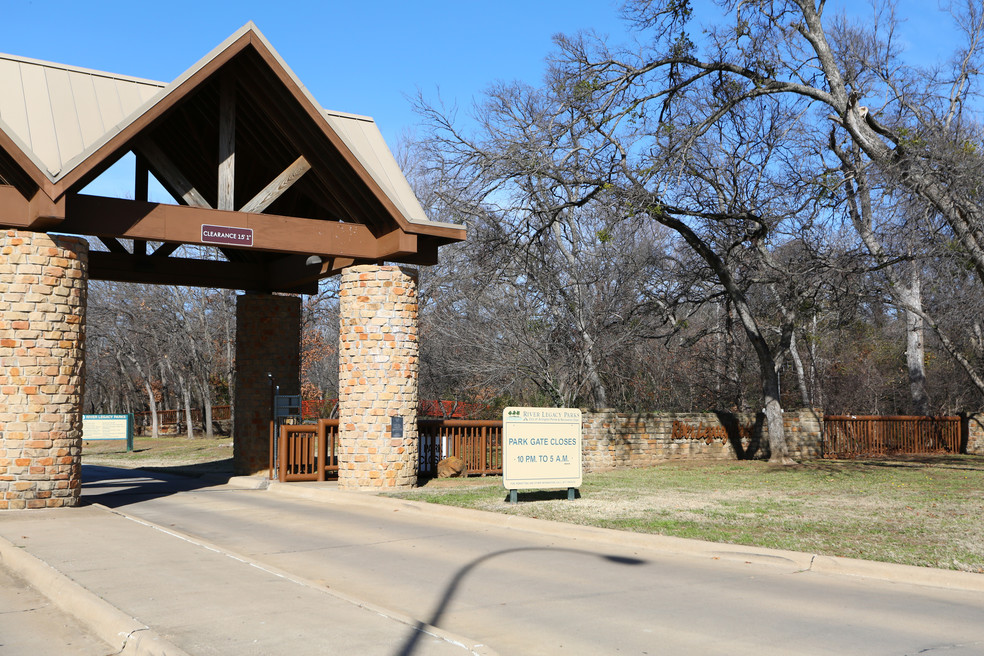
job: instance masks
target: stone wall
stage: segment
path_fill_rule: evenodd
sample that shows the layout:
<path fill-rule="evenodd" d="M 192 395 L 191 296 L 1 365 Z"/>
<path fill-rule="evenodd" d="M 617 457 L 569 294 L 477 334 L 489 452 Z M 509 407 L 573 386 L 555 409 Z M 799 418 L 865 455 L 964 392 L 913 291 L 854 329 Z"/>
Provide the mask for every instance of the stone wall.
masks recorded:
<path fill-rule="evenodd" d="M 362 265 L 347 268 L 343 271 L 340 290 L 339 377 L 339 433 L 340 455 L 339 487 L 351 489 L 380 488 L 410 488 L 417 484 L 418 458 L 417 426 L 418 396 L 417 377 L 418 371 L 417 272 L 396 266 Z M 391 435 L 392 416 L 403 419 L 403 436 L 399 437 Z"/>
<path fill-rule="evenodd" d="M 974 414 L 963 415 L 962 430 L 962 437 L 964 452 L 968 454 L 979 455 L 984 455 L 984 414 L 978 413 Z"/>
<path fill-rule="evenodd" d="M 83 390 L 85 317 L 87 289 L 88 244 L 83 239 L 7 229 L 0 233 L 0 509 L 40 508 L 78 505 L 81 487 L 82 404 Z"/>
<path fill-rule="evenodd" d="M 234 450 L 234 468 L 237 474 L 249 475 L 269 470 L 269 460 L 271 405 L 273 389 L 268 372 L 282 395 L 296 395 L 300 393 L 300 328 L 301 310 L 300 297 L 249 293 L 237 297 L 236 360 Z"/>
<path fill-rule="evenodd" d="M 649 467 L 662 461 L 681 459 L 712 460 L 726 460 L 768 457 L 768 436 L 763 414 L 696 413 L 622 413 L 611 410 L 584 410 L 583 415 L 583 462 L 585 471 L 595 471 L 621 467 Z M 799 460 L 820 458 L 822 412 L 810 410 L 784 412 L 784 424 L 791 457 Z"/>

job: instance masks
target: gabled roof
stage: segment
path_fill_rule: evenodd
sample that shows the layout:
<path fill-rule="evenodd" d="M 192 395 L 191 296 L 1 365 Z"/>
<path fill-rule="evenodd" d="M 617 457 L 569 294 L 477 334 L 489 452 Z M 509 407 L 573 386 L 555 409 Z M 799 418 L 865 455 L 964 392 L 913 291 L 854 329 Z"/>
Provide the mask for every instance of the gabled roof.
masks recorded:
<path fill-rule="evenodd" d="M 0 226 L 61 232 L 99 238 L 110 251 L 90 251 L 89 276 L 98 279 L 309 293 L 317 290 L 317 281 L 355 263 L 390 261 L 420 264 L 435 264 L 439 246 L 466 238 L 463 226 L 429 221 L 372 118 L 324 110 L 251 22 L 169 84 L 4 55 L 0 57 Z M 81 190 L 129 151 L 137 155 L 134 201 L 84 195 Z M 147 172 L 153 173 L 176 200 L 176 204 L 146 202 Z M 224 258 L 191 259 L 174 254 L 181 244 L 210 246 Z"/>
<path fill-rule="evenodd" d="M 33 162 L 53 181 L 79 161 L 96 145 L 125 122 L 166 86 L 162 83 L 8 55 L 0 54 L 0 128 L 10 136 Z"/>
<path fill-rule="evenodd" d="M 249 22 L 170 84 L 0 54 L 0 148 L 5 146 L 2 137 L 7 136 L 12 147 L 5 148 L 22 170 L 54 201 L 70 190 L 79 190 L 122 155 L 134 139 L 173 108 L 177 102 L 198 91 L 205 81 L 250 46 L 297 103 L 323 122 L 321 131 L 338 149 L 342 157 L 403 228 L 432 228 L 455 241 L 464 237 L 462 226 L 429 221 L 371 117 L 324 110 L 255 26 Z M 281 102 L 285 95 L 281 93 L 272 100 Z"/>

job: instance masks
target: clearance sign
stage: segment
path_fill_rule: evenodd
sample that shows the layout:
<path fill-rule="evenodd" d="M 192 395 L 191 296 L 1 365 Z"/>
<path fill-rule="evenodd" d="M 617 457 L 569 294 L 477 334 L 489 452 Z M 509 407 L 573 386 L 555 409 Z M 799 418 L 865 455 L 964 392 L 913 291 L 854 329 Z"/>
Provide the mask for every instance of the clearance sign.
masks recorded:
<path fill-rule="evenodd" d="M 503 412 L 503 486 L 509 490 L 544 488 L 579 488 L 582 482 L 581 413 L 579 409 L 551 408 L 508 407 Z"/>

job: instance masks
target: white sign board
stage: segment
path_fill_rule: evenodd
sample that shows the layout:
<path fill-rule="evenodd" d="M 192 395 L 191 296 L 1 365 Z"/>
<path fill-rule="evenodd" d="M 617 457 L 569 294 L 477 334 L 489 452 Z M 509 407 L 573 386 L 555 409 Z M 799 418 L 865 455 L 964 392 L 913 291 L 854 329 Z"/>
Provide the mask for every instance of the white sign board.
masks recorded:
<path fill-rule="evenodd" d="M 554 408 L 508 407 L 503 412 L 503 486 L 509 490 L 545 488 L 579 488 L 583 482 L 582 463 L 581 413 L 580 409 Z"/>
<path fill-rule="evenodd" d="M 132 415 L 127 414 L 113 415 L 87 415 L 83 414 L 83 440 L 89 441 L 102 440 L 115 440 L 126 441 L 127 451 L 132 451 L 133 445 Z"/>

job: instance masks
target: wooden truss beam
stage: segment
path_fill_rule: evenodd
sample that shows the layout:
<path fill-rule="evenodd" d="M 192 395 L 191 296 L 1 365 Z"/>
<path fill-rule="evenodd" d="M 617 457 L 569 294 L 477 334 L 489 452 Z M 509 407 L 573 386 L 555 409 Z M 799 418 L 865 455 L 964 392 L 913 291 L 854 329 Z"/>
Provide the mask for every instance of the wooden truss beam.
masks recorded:
<path fill-rule="evenodd" d="M 317 292 L 317 281 L 308 284 L 284 286 L 274 282 L 269 269 L 263 265 L 180 258 L 165 258 L 94 251 L 89 253 L 89 275 L 91 279 L 144 283 L 164 284 L 231 289 L 312 294 Z"/>
<path fill-rule="evenodd" d="M 139 143 L 135 150 L 138 156 L 145 158 L 157 177 L 163 182 L 176 197 L 190 206 L 206 208 L 212 207 L 198 191 L 156 144 L 148 139 Z"/>
<path fill-rule="evenodd" d="M 68 218 L 58 229 L 75 234 L 194 244 L 212 245 L 202 239 L 202 225 L 209 225 L 252 230 L 252 250 L 271 252 L 316 254 L 327 257 L 347 257 L 374 261 L 391 260 L 416 253 L 416 235 L 397 236 L 392 233 L 377 239 L 365 225 L 264 214 L 253 214 L 80 195 L 75 195 L 68 198 Z"/>
<path fill-rule="evenodd" d="M 217 208 L 221 210 L 235 210 L 235 136 L 236 114 L 236 83 L 231 73 L 227 71 L 222 76 L 220 82 L 219 122 L 218 167 L 218 177 Z"/>
<path fill-rule="evenodd" d="M 99 237 L 100 242 L 107 247 L 110 252 L 120 254 L 130 254 L 124 246 L 115 238 L 103 236 L 104 237 Z"/>
<path fill-rule="evenodd" d="M 312 168 L 302 155 L 239 210 L 243 212 L 250 213 L 262 213 L 308 171 Z"/>

